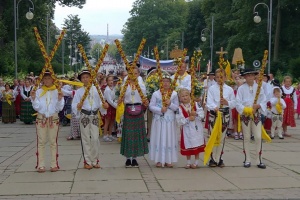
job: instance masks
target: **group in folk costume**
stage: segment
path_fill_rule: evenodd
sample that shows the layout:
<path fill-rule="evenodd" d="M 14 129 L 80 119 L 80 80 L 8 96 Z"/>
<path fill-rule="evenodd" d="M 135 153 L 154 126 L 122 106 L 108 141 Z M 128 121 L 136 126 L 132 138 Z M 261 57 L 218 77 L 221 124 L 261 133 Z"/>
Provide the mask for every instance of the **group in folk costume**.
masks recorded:
<path fill-rule="evenodd" d="M 30 93 L 33 88 L 33 87 L 31 84 L 31 79 L 27 79 L 25 80 L 25 84 L 26 85 L 22 86 L 21 91 L 20 89 L 22 99 L 21 104 L 21 111 L 20 120 L 24 122 L 26 124 L 32 124 L 34 120 L 34 115 L 33 117 L 34 111 L 34 110 L 32 106 L 30 95 Z"/>

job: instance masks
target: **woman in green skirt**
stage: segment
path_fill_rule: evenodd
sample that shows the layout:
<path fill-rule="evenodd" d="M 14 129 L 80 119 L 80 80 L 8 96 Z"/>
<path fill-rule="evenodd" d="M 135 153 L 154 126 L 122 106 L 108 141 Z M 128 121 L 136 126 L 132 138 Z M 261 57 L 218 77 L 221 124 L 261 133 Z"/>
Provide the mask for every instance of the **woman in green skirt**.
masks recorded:
<path fill-rule="evenodd" d="M 26 79 L 25 81 L 25 85 L 22 87 L 20 92 L 21 92 L 22 101 L 21 102 L 21 111 L 20 120 L 24 122 L 26 124 L 32 124 L 34 120 L 34 115 L 33 117 L 34 111 L 34 109 L 33 109 L 30 97 L 30 93 L 33 88 L 33 87 L 31 84 L 31 79 Z"/>
<path fill-rule="evenodd" d="M 119 103 L 124 102 L 125 106 L 124 119 L 123 124 L 122 135 L 121 148 L 120 153 L 127 158 L 126 159 L 125 167 L 139 167 L 136 157 L 143 156 L 148 153 L 148 146 L 146 132 L 144 116 L 144 106 L 148 107 L 149 101 L 143 103 L 135 84 L 134 81 L 130 80 L 126 91 L 125 92 L 124 99 L 119 99 Z M 128 79 L 132 76 L 136 76 L 138 80 L 138 83 L 144 95 L 146 95 L 146 88 L 143 81 L 139 75 L 139 70 L 137 67 L 133 69 L 133 74 L 129 73 Z M 126 77 L 123 82 L 126 83 Z"/>
<path fill-rule="evenodd" d="M 3 90 L 1 94 L 2 104 L 2 122 L 6 124 L 7 123 L 12 123 L 16 122 L 16 118 L 15 107 L 14 103 L 16 94 L 14 92 L 11 88 L 10 90 L 10 86 L 7 82 L 5 85 L 5 90 Z"/>

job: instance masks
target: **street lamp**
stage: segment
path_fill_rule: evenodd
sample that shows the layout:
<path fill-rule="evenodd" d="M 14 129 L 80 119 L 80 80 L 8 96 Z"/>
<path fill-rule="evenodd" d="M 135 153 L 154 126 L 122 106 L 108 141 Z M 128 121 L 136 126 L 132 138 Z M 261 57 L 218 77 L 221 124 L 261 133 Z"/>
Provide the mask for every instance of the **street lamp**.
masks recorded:
<path fill-rule="evenodd" d="M 253 13 L 255 14 L 254 18 L 254 22 L 256 23 L 260 23 L 261 22 L 261 18 L 255 10 L 258 5 L 263 5 L 267 7 L 268 11 L 268 16 L 267 33 L 269 34 L 268 49 L 268 74 L 270 74 L 271 55 L 271 38 L 272 22 L 272 0 L 270 0 L 270 8 L 267 4 L 263 3 L 259 3 L 254 6 Z"/>
<path fill-rule="evenodd" d="M 15 77 L 16 79 L 18 75 L 17 68 L 18 70 L 17 57 L 17 29 L 19 28 L 18 19 L 18 9 L 19 3 L 23 0 L 19 0 L 18 3 L 14 0 L 14 42 L 15 48 L 14 46 L 15 54 Z M 31 3 L 32 7 L 29 7 L 29 11 L 26 14 L 26 18 L 29 20 L 33 19 L 34 15 L 32 12 L 33 10 L 34 12 L 34 5 L 32 1 L 31 0 L 27 0 Z"/>
<path fill-rule="evenodd" d="M 151 54 L 153 60 L 154 58 L 154 49 L 151 49 Z"/>
<path fill-rule="evenodd" d="M 210 62 L 212 67 L 213 65 L 213 59 L 212 61 L 213 57 L 213 38 L 214 26 L 213 22 L 214 24 L 214 19 L 212 15 L 212 27 L 211 29 L 207 28 L 202 29 L 201 34 L 201 39 L 204 43 L 206 40 L 206 38 L 204 34 L 205 31 L 209 31 L 210 33 L 210 46 L 211 51 Z M 209 73 L 208 71 L 207 73 Z"/>
<path fill-rule="evenodd" d="M 70 45 L 69 43 L 68 47 L 70 50 L 70 57 L 69 55 L 70 63 L 70 71 L 72 71 L 72 48 L 71 39 L 70 41 Z"/>

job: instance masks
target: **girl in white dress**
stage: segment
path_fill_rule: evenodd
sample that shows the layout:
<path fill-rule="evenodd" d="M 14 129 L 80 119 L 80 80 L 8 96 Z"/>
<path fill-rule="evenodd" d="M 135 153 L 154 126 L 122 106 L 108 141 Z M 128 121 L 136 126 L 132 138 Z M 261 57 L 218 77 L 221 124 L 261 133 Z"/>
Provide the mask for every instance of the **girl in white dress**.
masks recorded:
<path fill-rule="evenodd" d="M 189 90 L 183 88 L 179 90 L 178 94 L 180 102 L 179 108 L 179 112 L 176 114 L 176 118 L 178 125 L 182 126 L 181 130 L 180 151 L 182 155 L 187 157 L 187 164 L 185 168 L 188 169 L 190 168 L 195 169 L 199 166 L 199 154 L 204 151 L 205 146 L 205 142 L 203 132 L 202 120 L 204 117 L 204 112 L 202 108 L 196 102 L 194 105 L 194 109 L 191 105 L 191 99 Z M 195 157 L 195 163 L 191 165 L 191 157 L 193 154 Z"/>
<path fill-rule="evenodd" d="M 170 89 L 171 82 L 171 78 L 167 75 L 163 75 L 162 82 L 163 88 L 153 93 L 149 106 L 149 108 L 153 113 L 153 117 L 151 129 L 150 148 L 150 154 L 149 152 L 150 159 L 156 162 L 156 167 L 163 167 L 165 166 L 169 168 L 173 167 L 173 163 L 177 162 L 178 158 L 178 141 L 176 131 L 175 112 L 178 108 L 179 104 L 177 94 L 174 90 L 173 93 Z M 167 97 L 170 92 L 172 92 L 171 98 L 166 100 L 166 106 L 163 106 L 163 96 Z"/>

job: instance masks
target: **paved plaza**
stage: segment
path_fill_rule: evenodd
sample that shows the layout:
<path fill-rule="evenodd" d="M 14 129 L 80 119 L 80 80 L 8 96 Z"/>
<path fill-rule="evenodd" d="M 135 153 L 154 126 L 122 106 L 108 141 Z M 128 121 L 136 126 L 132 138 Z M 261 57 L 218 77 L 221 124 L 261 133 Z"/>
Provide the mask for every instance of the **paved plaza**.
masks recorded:
<path fill-rule="evenodd" d="M 81 146 L 79 140 L 69 141 L 65 140 L 70 130 L 69 126 L 61 128 L 59 134 L 59 163 L 61 170 L 55 173 L 49 171 L 49 161 L 45 173 L 40 174 L 35 171 L 36 161 L 36 137 L 34 125 L 25 125 L 19 121 L 14 124 L 0 124 L 0 199 L 60 199 L 64 200 L 75 199 L 193 199 L 300 199 L 300 120 L 296 120 L 297 127 L 289 130 L 293 137 L 280 140 L 276 137 L 272 143 L 265 143 L 263 155 L 267 169 L 263 170 L 258 168 L 254 165 L 248 169 L 243 167 L 244 156 L 242 150 L 242 141 L 227 138 L 224 157 L 225 168 L 210 168 L 204 166 L 201 155 L 201 167 L 197 169 L 185 169 L 186 159 L 179 154 L 179 161 L 174 168 L 156 168 L 154 163 L 147 156 L 138 159 L 141 168 L 124 168 L 125 159 L 119 154 L 120 144 L 116 142 L 107 143 L 101 142 L 101 151 L 100 164 L 102 169 L 83 170 L 83 159 L 81 153 Z M 48 147 L 46 157 L 50 158 Z M 254 144 L 251 149 L 254 150 Z"/>

